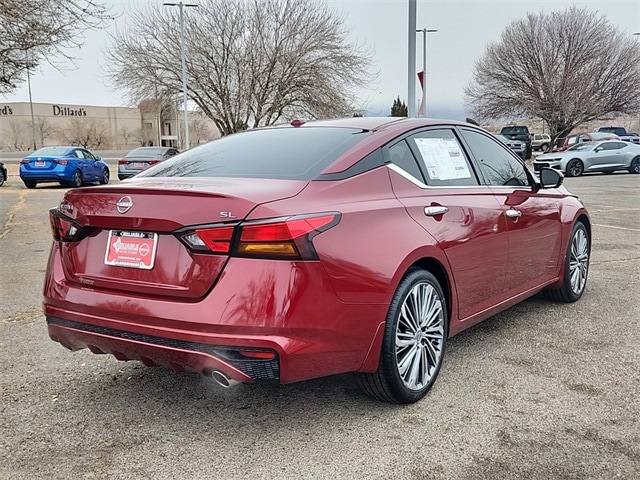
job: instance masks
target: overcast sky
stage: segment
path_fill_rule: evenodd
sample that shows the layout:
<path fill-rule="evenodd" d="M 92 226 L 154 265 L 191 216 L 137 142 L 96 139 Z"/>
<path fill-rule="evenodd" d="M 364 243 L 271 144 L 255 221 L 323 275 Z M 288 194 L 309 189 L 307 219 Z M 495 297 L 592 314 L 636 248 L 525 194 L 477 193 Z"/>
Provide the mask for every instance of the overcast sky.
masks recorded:
<path fill-rule="evenodd" d="M 499 1 L 469 0 L 417 0 L 417 28 L 439 29 L 437 33 L 428 33 L 427 86 L 428 115 L 438 117 L 464 119 L 466 112 L 463 106 L 463 90 L 472 77 L 473 64 L 482 55 L 487 44 L 497 41 L 506 25 L 530 12 L 563 10 L 572 5 L 603 13 L 615 27 L 630 35 L 640 31 L 640 0 L 608 1 L 507 0 Z M 352 39 L 374 49 L 374 69 L 379 71 L 378 79 L 361 95 L 368 114 L 388 115 L 394 98 L 407 99 L 408 0 L 328 0 L 329 5 L 344 15 L 347 27 L 351 29 Z M 103 76 L 107 31 L 87 32 L 85 45 L 75 53 L 77 69 L 69 63 L 67 71 L 59 72 L 46 64 L 31 76 L 33 102 L 85 105 L 128 106 L 127 99 L 111 87 Z M 107 30 L 126 26 L 128 10 L 148 3 L 162 9 L 162 0 L 119 0 L 105 3 L 113 6 L 112 13 L 123 13 Z M 4 96 L 4 101 L 29 101 L 26 82 L 12 94 Z M 416 71 L 422 71 L 422 34 L 417 34 Z M 416 100 L 421 99 L 421 93 L 416 89 Z"/>

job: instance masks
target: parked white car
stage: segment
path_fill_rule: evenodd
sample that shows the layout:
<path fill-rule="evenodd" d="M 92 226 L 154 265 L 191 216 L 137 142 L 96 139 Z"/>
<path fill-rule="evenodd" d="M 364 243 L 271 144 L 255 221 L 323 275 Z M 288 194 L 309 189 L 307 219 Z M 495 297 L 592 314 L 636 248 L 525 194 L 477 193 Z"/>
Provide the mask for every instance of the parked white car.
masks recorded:
<path fill-rule="evenodd" d="M 531 139 L 531 145 L 533 150 L 536 151 L 548 152 L 551 147 L 551 138 L 549 134 L 543 134 L 532 134 Z"/>

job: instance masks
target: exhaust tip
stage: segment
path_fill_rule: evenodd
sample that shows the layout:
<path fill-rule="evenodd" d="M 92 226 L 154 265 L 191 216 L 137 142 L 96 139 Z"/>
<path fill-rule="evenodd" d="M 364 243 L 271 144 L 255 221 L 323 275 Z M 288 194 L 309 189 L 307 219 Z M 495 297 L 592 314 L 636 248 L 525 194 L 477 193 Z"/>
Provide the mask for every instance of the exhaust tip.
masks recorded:
<path fill-rule="evenodd" d="M 226 389 L 231 388 L 241 383 L 237 381 L 230 378 L 222 372 L 217 370 L 213 370 L 210 374 L 212 378 L 217 384 Z"/>

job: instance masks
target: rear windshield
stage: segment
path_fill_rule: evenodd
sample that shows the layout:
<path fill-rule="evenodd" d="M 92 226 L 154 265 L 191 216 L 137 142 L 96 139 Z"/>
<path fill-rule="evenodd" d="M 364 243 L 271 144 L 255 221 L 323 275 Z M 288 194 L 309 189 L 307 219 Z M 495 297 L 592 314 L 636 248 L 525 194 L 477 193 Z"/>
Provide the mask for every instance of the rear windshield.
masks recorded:
<path fill-rule="evenodd" d="M 133 150 L 128 153 L 125 157 L 138 156 L 160 156 L 164 154 L 167 150 L 166 148 L 162 147 L 155 148 L 151 147 L 142 147 Z"/>
<path fill-rule="evenodd" d="M 35 151 L 31 156 L 57 156 L 64 155 L 69 149 L 69 147 L 57 147 L 45 147 Z"/>
<path fill-rule="evenodd" d="M 526 130 L 525 127 L 503 127 L 501 133 L 504 134 L 528 134 L 527 128 Z"/>
<path fill-rule="evenodd" d="M 239 177 L 312 180 L 328 166 L 353 146 L 368 136 L 368 132 L 360 129 L 323 127 L 306 127 L 296 128 L 288 127 L 271 129 L 251 130 L 226 136 L 177 155 L 157 166 L 138 175 L 138 177 Z"/>

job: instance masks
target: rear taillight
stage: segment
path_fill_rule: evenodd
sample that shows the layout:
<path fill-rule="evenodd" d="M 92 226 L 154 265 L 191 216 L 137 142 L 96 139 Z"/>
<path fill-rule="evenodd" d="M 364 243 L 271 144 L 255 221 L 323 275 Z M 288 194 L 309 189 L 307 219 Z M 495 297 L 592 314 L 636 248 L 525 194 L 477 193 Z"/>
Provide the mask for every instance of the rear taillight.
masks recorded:
<path fill-rule="evenodd" d="M 219 225 L 205 226 L 178 232 L 178 236 L 191 250 L 204 253 L 214 253 L 242 257 L 285 259 L 317 260 L 318 258 L 312 243 L 314 236 L 338 224 L 340 219 L 340 214 L 332 212 L 318 215 L 301 216 L 248 222 L 234 225 Z"/>
<path fill-rule="evenodd" d="M 78 241 L 86 236 L 90 230 L 76 222 L 76 221 L 62 214 L 58 208 L 53 208 L 49 210 L 49 217 L 52 236 L 56 241 L 69 242 L 73 242 Z"/>
<path fill-rule="evenodd" d="M 66 165 L 68 164 L 68 160 L 64 159 L 57 159 L 59 160 L 54 160 L 53 163 L 56 163 L 62 165 Z"/>
<path fill-rule="evenodd" d="M 29 164 L 29 160 L 25 159 L 21 159 L 20 162 L 21 165 Z"/>
<path fill-rule="evenodd" d="M 118 161 L 118 165 L 124 165 L 128 164 L 128 161 L 125 159 L 121 159 L 119 160 Z"/>
<path fill-rule="evenodd" d="M 155 165 L 161 162 L 159 161 L 161 160 L 150 160 L 149 163 L 151 165 Z"/>

